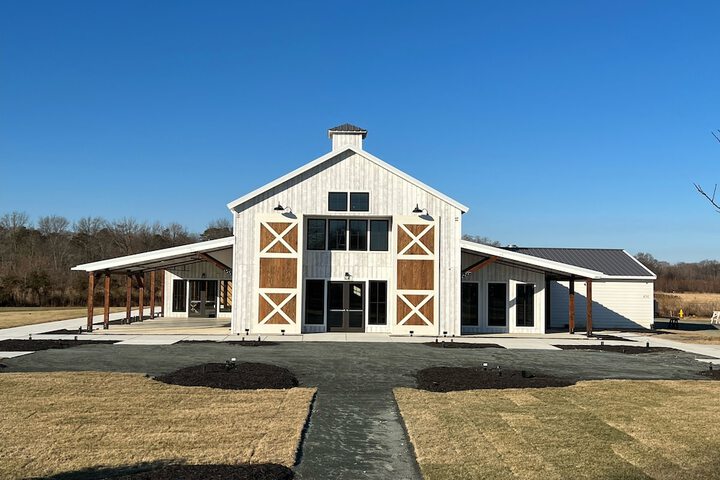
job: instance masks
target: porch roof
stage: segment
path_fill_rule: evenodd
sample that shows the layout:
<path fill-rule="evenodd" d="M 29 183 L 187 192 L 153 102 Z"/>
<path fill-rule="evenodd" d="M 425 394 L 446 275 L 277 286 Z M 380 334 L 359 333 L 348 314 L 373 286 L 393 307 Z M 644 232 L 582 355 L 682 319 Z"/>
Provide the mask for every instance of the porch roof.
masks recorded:
<path fill-rule="evenodd" d="M 71 269 L 75 271 L 118 273 L 141 273 L 147 271 L 157 270 L 206 261 L 214 263 L 221 268 L 231 269 L 224 258 L 227 252 L 231 252 L 234 244 L 234 236 L 219 239 L 201 242 L 136 254 L 109 259 L 78 265 Z"/>
<path fill-rule="evenodd" d="M 461 240 L 461 249 L 467 252 L 481 255 L 488 258 L 493 258 L 502 263 L 539 270 L 561 277 L 578 277 L 592 279 L 599 279 L 607 277 L 603 272 L 542 258 L 505 249 L 463 240 Z"/>

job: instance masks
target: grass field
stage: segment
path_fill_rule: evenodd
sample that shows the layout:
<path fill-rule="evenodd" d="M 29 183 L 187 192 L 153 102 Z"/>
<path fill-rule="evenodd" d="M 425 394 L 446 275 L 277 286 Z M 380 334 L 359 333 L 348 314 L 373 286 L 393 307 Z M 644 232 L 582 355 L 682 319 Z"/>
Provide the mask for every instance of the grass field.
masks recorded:
<path fill-rule="evenodd" d="M 598 479 L 645 479 L 692 480 L 720 478 L 720 401 L 720 381 L 635 381 L 609 380 L 584 382 L 568 387 L 535 389 L 483 390 L 446 393 L 435 393 L 405 388 L 395 389 L 395 395 L 414 447 L 425 480 L 474 479 L 556 479 L 575 478 Z"/>
<path fill-rule="evenodd" d="M 713 311 L 720 311 L 720 293 L 677 293 L 655 292 L 655 298 L 658 302 L 658 306 L 660 315 L 665 317 L 670 316 L 677 316 L 681 308 L 685 316 L 693 316 L 703 318 L 709 318 Z"/>
<path fill-rule="evenodd" d="M 3 373 L 0 379 L 0 478 L 24 478 L 76 471 L 87 468 L 113 467 L 158 461 L 181 461 L 193 464 L 228 464 L 273 462 L 292 467 L 314 389 L 239 391 L 169 385 L 154 381 L 139 374 L 101 373 L 94 372 L 74 373 Z"/>
<path fill-rule="evenodd" d="M 0 329 L 26 325 L 30 325 L 58 320 L 64 320 L 83 317 L 87 315 L 87 309 L 83 307 L 65 307 L 53 308 L 31 307 L 2 307 L 0 310 Z M 111 312 L 116 312 L 125 311 L 125 307 L 111 307 Z M 102 314 L 102 308 L 96 309 L 96 314 Z"/>

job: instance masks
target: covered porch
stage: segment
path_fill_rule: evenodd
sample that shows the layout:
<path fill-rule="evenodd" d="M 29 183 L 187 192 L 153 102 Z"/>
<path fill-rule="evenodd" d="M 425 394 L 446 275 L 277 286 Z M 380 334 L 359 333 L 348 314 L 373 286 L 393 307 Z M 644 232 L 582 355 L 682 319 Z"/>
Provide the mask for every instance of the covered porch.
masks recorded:
<path fill-rule="evenodd" d="M 118 321 L 113 322 L 113 332 L 133 327 L 135 323 L 153 319 L 151 328 L 163 330 L 167 333 L 174 329 L 194 330 L 223 328 L 230 323 L 230 318 L 201 318 L 205 315 L 194 318 L 183 318 L 185 324 L 178 326 L 178 318 L 169 317 L 163 322 L 155 322 L 156 317 L 166 318 L 166 293 L 170 290 L 165 282 L 166 271 L 204 263 L 208 263 L 230 275 L 234 237 L 224 238 L 99 261 L 75 266 L 72 270 L 86 272 L 88 276 L 87 301 L 87 317 L 86 330 L 92 333 L 95 310 L 96 285 L 102 282 L 103 300 L 103 330 L 110 329 L 111 279 L 119 276 L 125 280 L 126 289 L 125 304 L 125 317 Z M 199 310 L 196 305 L 191 305 L 190 309 L 194 308 L 200 313 L 205 314 L 205 303 Z M 133 309 L 137 309 L 137 315 L 133 315 Z"/>
<path fill-rule="evenodd" d="M 487 333 L 546 333 L 550 330 L 551 306 L 550 282 L 568 281 L 568 333 L 574 334 L 576 330 L 575 283 L 581 281 L 586 285 L 586 325 L 585 332 L 589 337 L 593 331 L 592 281 L 604 277 L 602 272 L 532 256 L 508 249 L 462 241 L 461 325 L 464 334 Z"/>

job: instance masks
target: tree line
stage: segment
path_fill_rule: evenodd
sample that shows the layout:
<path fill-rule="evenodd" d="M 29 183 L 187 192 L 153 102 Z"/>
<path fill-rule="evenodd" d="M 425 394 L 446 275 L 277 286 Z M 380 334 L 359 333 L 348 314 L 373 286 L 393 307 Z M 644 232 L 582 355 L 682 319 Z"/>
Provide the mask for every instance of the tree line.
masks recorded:
<path fill-rule="evenodd" d="M 166 224 L 141 222 L 133 218 L 109 220 L 99 217 L 86 217 L 73 222 L 62 216 L 57 215 L 41 216 L 34 223 L 26 213 L 15 211 L 0 216 L 0 306 L 80 306 L 85 304 L 87 292 L 87 275 L 83 272 L 74 272 L 69 269 L 73 266 L 104 259 L 224 237 L 232 235 L 231 221 L 225 218 L 211 221 L 202 233 L 193 233 L 179 223 Z M 115 305 L 123 305 L 125 300 L 125 278 L 114 276 L 111 286 L 111 302 Z"/>
<path fill-rule="evenodd" d="M 650 253 L 637 253 L 636 258 L 658 276 L 655 285 L 655 291 L 662 292 L 672 292 L 681 293 L 688 292 L 711 293 L 720 293 L 720 262 L 713 260 L 705 260 L 698 262 L 681 262 L 672 264 L 668 262 L 655 259 Z"/>

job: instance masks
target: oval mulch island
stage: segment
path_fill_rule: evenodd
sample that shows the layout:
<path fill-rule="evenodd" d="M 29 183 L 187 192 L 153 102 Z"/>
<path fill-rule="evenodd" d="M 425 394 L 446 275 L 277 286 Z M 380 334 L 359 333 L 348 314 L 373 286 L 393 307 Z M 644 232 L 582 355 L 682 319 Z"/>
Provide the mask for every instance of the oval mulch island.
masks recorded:
<path fill-rule="evenodd" d="M 422 344 L 424 345 L 437 348 L 470 349 L 495 348 L 503 349 L 506 348 L 498 344 L 488 343 L 455 342 L 453 341 L 439 341 L 437 342 L 426 342 Z"/>
<path fill-rule="evenodd" d="M 118 480 L 245 480 L 291 480 L 294 476 L 293 471 L 287 467 L 277 464 L 253 464 L 249 465 L 171 465 L 157 469 L 112 478 Z"/>
<path fill-rule="evenodd" d="M 537 375 L 524 371 L 518 370 L 475 367 L 477 368 L 455 367 L 432 367 L 418 371 L 416 376 L 419 389 L 435 392 L 444 392 L 481 389 L 532 388 L 555 387 L 562 387 L 572 385 L 574 381 L 551 376 Z"/>
<path fill-rule="evenodd" d="M 288 389 L 298 386 L 298 379 L 288 370 L 278 366 L 261 363 L 238 363 L 234 366 L 221 363 L 209 363 L 183 368 L 171 373 L 155 377 L 155 380 L 165 383 L 184 386 L 200 386 L 225 389 Z"/>
<path fill-rule="evenodd" d="M 639 354 L 659 352 L 680 352 L 680 350 L 667 347 L 651 347 L 632 345 L 591 345 L 573 344 L 571 345 L 554 345 L 554 346 L 563 350 L 589 350 L 611 352 L 630 354 Z"/>

